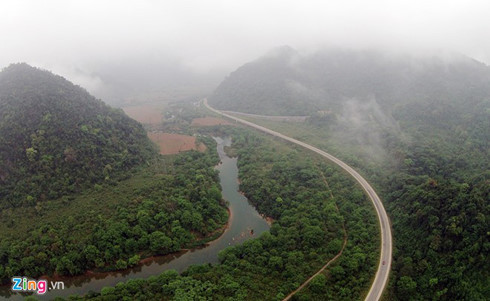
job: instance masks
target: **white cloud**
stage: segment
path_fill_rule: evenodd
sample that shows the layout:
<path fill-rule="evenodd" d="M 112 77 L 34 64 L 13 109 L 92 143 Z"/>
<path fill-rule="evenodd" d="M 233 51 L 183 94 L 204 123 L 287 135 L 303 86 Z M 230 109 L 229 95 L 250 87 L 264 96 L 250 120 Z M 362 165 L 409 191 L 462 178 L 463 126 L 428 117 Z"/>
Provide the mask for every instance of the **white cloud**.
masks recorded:
<path fill-rule="evenodd" d="M 490 4 L 486 1 L 423 1 L 419 0 L 403 1 L 338 1 L 290 1 L 268 0 L 228 1 L 222 0 L 196 1 L 140 1 L 48 0 L 43 1 L 3 0 L 0 4 L 0 66 L 19 61 L 38 62 L 44 65 L 65 64 L 71 66 L 83 66 L 88 62 L 107 61 L 114 62 L 127 60 L 136 57 L 178 57 L 188 66 L 200 72 L 226 68 L 230 71 L 245 62 L 253 59 L 276 46 L 288 44 L 296 48 L 308 50 L 326 45 L 345 47 L 380 48 L 394 50 L 426 51 L 435 49 L 460 52 L 490 63 L 490 19 L 487 15 L 490 10 Z"/>

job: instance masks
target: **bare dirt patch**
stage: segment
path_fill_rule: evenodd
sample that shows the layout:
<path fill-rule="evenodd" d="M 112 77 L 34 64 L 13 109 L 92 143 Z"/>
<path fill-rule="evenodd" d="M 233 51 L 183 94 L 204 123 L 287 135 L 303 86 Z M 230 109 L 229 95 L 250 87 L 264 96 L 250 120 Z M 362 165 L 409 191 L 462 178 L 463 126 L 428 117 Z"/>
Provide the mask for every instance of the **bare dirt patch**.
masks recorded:
<path fill-rule="evenodd" d="M 196 142 L 196 137 L 184 135 L 167 133 L 159 132 L 148 132 L 149 138 L 160 147 L 160 153 L 164 155 L 173 154 L 177 154 L 184 151 L 197 150 L 202 152 L 206 150 L 206 146 L 204 144 Z"/>
<path fill-rule="evenodd" d="M 225 125 L 231 125 L 232 123 L 224 119 L 213 117 L 207 117 L 203 118 L 194 118 L 191 124 L 193 126 L 206 126 Z"/>
<path fill-rule="evenodd" d="M 136 106 L 130 106 L 122 108 L 127 115 L 141 123 L 146 124 L 153 124 L 151 125 L 161 124 L 163 117 L 162 113 L 163 109 L 160 107 L 153 105 L 140 105 Z"/>

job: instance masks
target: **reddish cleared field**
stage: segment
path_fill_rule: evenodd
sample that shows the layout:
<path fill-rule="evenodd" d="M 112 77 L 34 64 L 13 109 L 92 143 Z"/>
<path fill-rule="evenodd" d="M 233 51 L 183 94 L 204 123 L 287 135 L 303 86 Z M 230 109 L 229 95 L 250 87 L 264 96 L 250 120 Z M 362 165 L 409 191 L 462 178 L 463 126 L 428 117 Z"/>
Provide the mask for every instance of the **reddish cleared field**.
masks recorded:
<path fill-rule="evenodd" d="M 207 117 L 203 118 L 194 118 L 191 124 L 193 126 L 206 126 L 225 125 L 231 125 L 232 123 L 226 120 L 220 118 L 212 117 Z"/>
<path fill-rule="evenodd" d="M 177 154 L 184 151 L 197 150 L 202 152 L 206 150 L 206 146 L 200 143 L 196 144 L 196 137 L 184 135 L 159 132 L 148 132 L 149 138 L 160 147 L 160 153 L 164 155 L 173 154 Z"/>
<path fill-rule="evenodd" d="M 163 118 L 162 111 L 163 111 L 161 107 L 149 105 L 141 105 L 139 106 L 134 106 L 126 107 L 122 108 L 127 115 L 141 123 L 146 124 L 150 124 L 155 125 L 161 123 Z"/>

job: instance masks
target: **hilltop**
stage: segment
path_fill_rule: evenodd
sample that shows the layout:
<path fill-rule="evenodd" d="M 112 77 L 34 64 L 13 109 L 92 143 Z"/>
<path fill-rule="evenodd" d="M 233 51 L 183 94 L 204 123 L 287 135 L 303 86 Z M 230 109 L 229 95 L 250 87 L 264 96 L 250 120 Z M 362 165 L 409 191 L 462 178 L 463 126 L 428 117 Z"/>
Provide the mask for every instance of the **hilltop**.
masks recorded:
<path fill-rule="evenodd" d="M 439 103 L 449 103 L 453 104 L 463 101 L 473 103 L 484 95 L 490 95 L 490 68 L 482 63 L 461 55 L 455 55 L 449 58 L 433 56 L 420 57 L 405 55 L 390 55 L 374 51 L 332 50 L 324 50 L 303 56 L 290 47 L 280 47 L 254 61 L 244 64 L 226 78 L 208 99 L 210 104 L 218 109 L 270 115 L 308 115 L 319 111 L 330 110 L 338 111 L 342 109 L 342 104 L 349 100 L 355 99 L 364 102 L 375 101 L 387 111 L 393 110 L 413 104 L 435 105 Z"/>
<path fill-rule="evenodd" d="M 132 168 L 145 162 L 155 154 L 154 148 L 141 125 L 124 114 L 122 110 L 112 108 L 90 95 L 87 91 L 52 73 L 22 63 L 11 65 L 0 72 L 0 207 L 32 206 L 47 199 L 52 199 L 91 187 L 98 183 L 109 182 L 125 176 Z"/>

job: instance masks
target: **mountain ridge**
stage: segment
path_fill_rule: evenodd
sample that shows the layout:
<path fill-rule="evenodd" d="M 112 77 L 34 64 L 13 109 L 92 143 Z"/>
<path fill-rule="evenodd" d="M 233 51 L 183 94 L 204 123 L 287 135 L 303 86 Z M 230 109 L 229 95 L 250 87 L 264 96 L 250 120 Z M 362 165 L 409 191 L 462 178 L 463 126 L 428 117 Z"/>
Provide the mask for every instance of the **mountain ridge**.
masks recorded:
<path fill-rule="evenodd" d="M 150 158 L 154 152 L 153 147 L 141 125 L 127 116 L 119 109 L 111 108 L 92 96 L 84 89 L 71 83 L 62 77 L 47 71 L 32 67 L 24 63 L 20 63 L 4 68 L 0 74 L 0 174 L 0 207 L 34 205 L 36 202 L 59 197 L 98 183 L 115 179 Z"/>
<path fill-rule="evenodd" d="M 447 58 L 433 56 L 422 58 L 405 55 L 390 55 L 375 51 L 336 50 L 332 49 L 322 50 L 306 55 L 301 55 L 289 48 L 281 47 L 254 61 L 244 64 L 226 78 L 209 98 L 209 103 L 218 109 L 268 115 L 307 115 L 323 110 L 339 110 L 343 101 L 350 99 L 364 99 L 375 98 L 387 109 L 410 103 L 424 101 L 428 98 L 434 102 L 452 100 L 464 96 L 468 99 L 490 94 L 490 67 L 473 59 L 462 56 Z M 468 90 L 472 94 L 467 96 Z"/>

